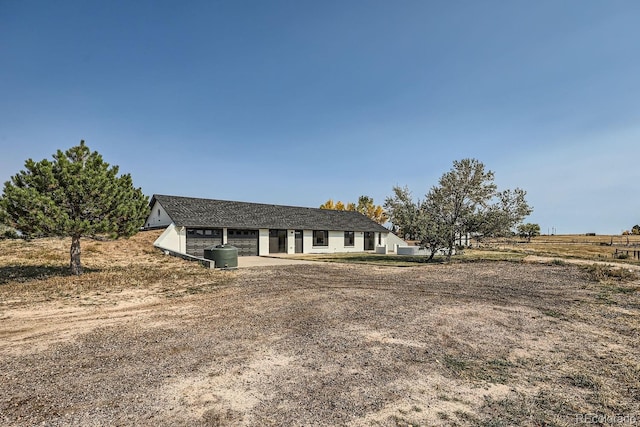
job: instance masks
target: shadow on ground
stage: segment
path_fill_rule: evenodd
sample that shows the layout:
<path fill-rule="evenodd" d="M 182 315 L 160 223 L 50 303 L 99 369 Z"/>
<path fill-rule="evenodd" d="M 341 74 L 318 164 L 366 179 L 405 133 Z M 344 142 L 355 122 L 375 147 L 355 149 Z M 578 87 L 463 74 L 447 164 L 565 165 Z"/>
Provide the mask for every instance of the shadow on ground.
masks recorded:
<path fill-rule="evenodd" d="M 69 266 L 51 266 L 44 265 L 40 266 L 4 266 L 0 267 L 0 286 L 12 282 L 26 282 L 34 280 L 40 280 L 58 276 L 62 277 L 71 276 Z M 98 271 L 97 269 L 83 268 L 83 272 L 88 273 Z"/>

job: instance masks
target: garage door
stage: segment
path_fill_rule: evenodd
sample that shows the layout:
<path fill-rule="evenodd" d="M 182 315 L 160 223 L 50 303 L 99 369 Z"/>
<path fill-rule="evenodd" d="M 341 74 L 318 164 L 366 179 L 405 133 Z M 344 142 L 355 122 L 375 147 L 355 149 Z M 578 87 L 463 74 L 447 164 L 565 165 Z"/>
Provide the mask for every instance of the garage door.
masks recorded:
<path fill-rule="evenodd" d="M 222 243 L 222 229 L 187 229 L 186 244 L 186 253 L 198 257 L 204 257 L 204 249 L 213 246 L 218 245 Z"/>
<path fill-rule="evenodd" d="M 245 230 L 229 229 L 227 232 L 227 243 L 238 248 L 238 256 L 258 256 L 258 230 Z"/>

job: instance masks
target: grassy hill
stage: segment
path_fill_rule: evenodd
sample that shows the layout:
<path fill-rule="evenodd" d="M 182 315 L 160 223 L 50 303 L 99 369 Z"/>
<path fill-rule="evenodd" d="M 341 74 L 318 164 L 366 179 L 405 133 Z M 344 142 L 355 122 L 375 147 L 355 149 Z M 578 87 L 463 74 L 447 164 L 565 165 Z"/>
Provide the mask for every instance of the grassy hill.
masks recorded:
<path fill-rule="evenodd" d="M 89 239 L 81 239 L 82 263 L 86 273 L 81 276 L 69 276 L 69 262 L 70 238 L 47 238 L 30 240 L 14 239 L 0 240 L 0 298 L 5 297 L 17 301 L 39 301 L 57 297 L 71 297 L 87 291 L 100 292 L 116 292 L 125 288 L 141 288 L 155 286 L 160 286 L 168 292 L 184 292 L 207 283 L 214 283 L 228 276 L 223 273 L 208 270 L 196 263 L 165 255 L 152 245 L 162 231 L 143 231 L 130 238 L 111 241 L 100 241 Z"/>

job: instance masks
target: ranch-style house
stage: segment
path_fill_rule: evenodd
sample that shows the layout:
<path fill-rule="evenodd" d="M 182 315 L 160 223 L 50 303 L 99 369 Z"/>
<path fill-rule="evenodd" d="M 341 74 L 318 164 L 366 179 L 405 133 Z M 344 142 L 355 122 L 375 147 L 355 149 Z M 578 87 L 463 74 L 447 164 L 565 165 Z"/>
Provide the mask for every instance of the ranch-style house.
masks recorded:
<path fill-rule="evenodd" d="M 329 253 L 370 251 L 388 245 L 392 246 L 399 239 L 384 227 L 358 212 L 327 210 L 312 208 L 161 195 L 154 195 L 150 202 L 151 212 L 145 224 L 145 229 L 166 228 L 153 245 L 158 248 L 178 254 L 202 257 L 205 248 L 223 243 L 237 246 L 239 256 L 264 255 L 279 253 Z"/>

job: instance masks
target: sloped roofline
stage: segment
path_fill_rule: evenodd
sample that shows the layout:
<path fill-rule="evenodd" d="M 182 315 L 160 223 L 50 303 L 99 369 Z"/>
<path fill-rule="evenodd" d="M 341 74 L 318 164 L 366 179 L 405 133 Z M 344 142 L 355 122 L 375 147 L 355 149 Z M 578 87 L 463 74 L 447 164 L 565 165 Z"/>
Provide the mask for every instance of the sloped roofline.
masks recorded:
<path fill-rule="evenodd" d="M 358 212 L 327 210 L 316 208 L 223 200 L 154 194 L 150 202 L 151 207 L 158 201 L 173 222 L 178 226 L 197 228 L 253 228 L 288 229 L 320 229 L 335 230 L 389 232 L 386 228 Z"/>

